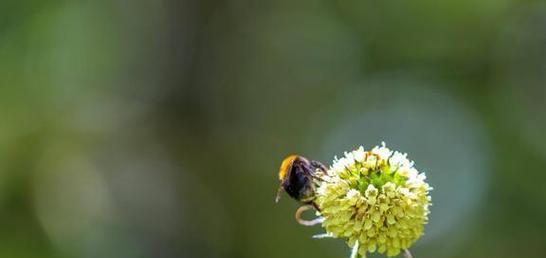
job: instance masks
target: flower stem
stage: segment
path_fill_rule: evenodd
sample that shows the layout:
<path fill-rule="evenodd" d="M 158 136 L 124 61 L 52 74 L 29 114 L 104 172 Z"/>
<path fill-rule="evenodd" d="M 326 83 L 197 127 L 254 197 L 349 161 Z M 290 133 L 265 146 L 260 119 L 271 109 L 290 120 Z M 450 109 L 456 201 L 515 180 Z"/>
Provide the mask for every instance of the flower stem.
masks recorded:
<path fill-rule="evenodd" d="M 357 239 L 352 249 L 352 251 L 350 257 L 351 258 L 358 258 L 361 256 L 358 253 L 359 246 L 359 242 Z"/>
<path fill-rule="evenodd" d="M 404 249 L 404 257 L 407 258 L 413 258 L 412 254 L 411 253 L 408 249 Z"/>

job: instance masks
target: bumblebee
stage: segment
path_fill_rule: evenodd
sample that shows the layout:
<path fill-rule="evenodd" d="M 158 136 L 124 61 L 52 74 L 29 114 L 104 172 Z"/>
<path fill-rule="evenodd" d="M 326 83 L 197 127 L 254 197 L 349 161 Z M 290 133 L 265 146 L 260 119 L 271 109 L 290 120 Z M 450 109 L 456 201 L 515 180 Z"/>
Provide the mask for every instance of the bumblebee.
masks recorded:
<path fill-rule="evenodd" d="M 322 163 L 297 155 L 290 155 L 282 161 L 279 171 L 279 176 L 280 184 L 275 201 L 278 202 L 280 198 L 281 191 L 284 190 L 289 196 L 305 205 L 299 208 L 296 212 L 296 219 L 300 224 L 307 225 L 312 225 L 322 222 L 316 219 L 311 221 L 307 221 L 300 218 L 303 212 L 312 208 L 319 210 L 315 203 L 313 201 L 315 198 L 315 185 L 317 180 L 321 180 L 321 175 L 327 174 L 327 168 Z"/>

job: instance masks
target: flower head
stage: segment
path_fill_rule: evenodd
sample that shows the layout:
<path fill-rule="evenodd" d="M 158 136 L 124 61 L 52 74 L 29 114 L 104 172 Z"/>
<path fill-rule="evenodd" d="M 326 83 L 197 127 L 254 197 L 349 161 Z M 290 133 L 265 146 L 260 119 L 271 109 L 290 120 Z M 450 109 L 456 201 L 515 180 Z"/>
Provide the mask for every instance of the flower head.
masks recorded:
<path fill-rule="evenodd" d="M 424 224 L 427 223 L 431 199 L 428 193 L 432 188 L 424 181 L 426 177 L 423 173 L 419 173 L 413 166 L 413 162 L 407 159 L 406 154 L 391 151 L 383 144 L 365 152 L 363 146 L 351 152 L 346 152 L 343 158 L 336 158 L 327 175 L 323 176 L 316 193 L 315 203 L 318 207 L 320 215 L 324 218 L 322 225 L 330 235 L 335 237 L 346 238 L 349 246 L 355 246 L 358 240 L 358 253 L 365 258 L 367 252 L 371 253 L 375 252 L 384 253 L 388 256 L 395 256 L 403 250 L 408 248 L 423 234 Z"/>

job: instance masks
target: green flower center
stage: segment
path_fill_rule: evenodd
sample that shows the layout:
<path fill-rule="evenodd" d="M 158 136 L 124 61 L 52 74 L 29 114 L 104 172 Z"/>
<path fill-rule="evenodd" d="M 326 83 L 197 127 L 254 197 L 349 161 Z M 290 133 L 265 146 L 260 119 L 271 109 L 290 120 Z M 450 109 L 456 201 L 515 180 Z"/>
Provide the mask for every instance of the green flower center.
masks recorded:
<path fill-rule="evenodd" d="M 356 163 L 354 168 L 350 169 L 347 178 L 351 183 L 350 187 L 359 191 L 360 191 L 363 195 L 370 184 L 374 185 L 374 187 L 378 189 L 382 189 L 382 186 L 389 182 L 391 182 L 398 186 L 403 186 L 406 182 L 406 178 L 399 174 L 396 170 L 392 171 L 391 167 L 387 165 L 382 166 L 372 170 L 365 171 L 364 167 L 360 164 Z"/>

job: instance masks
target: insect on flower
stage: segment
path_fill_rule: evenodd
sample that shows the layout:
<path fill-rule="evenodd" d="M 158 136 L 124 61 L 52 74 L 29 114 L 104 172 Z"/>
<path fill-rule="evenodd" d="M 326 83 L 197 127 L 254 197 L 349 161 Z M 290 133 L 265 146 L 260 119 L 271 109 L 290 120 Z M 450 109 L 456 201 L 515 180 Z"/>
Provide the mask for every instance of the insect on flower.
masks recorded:
<path fill-rule="evenodd" d="M 317 206 L 314 202 L 317 186 L 322 177 L 327 174 L 327 168 L 320 162 L 313 160 L 308 160 L 307 158 L 297 155 L 290 155 L 284 159 L 279 170 L 279 176 L 280 184 L 275 201 L 278 202 L 280 198 L 283 189 L 289 196 L 305 205 L 300 207 L 296 212 L 295 216 L 297 221 L 301 224 L 309 226 L 323 222 L 321 218 L 310 221 L 301 219 L 301 214 L 305 211 L 314 208 L 318 210 Z"/>
<path fill-rule="evenodd" d="M 406 154 L 391 150 L 383 144 L 366 152 L 363 147 L 346 153 L 342 158 L 335 158 L 332 166 L 328 169 L 319 162 L 295 155 L 287 157 L 282 163 L 279 173 L 280 184 L 277 200 L 282 189 L 291 197 L 305 204 L 296 211 L 296 218 L 299 223 L 307 226 L 320 224 L 327 232 L 314 238 L 328 237 L 344 239 L 352 249 L 351 257 L 366 257 L 367 253 L 379 252 L 390 257 L 403 253 L 406 257 L 412 257 L 408 249 L 423 235 L 425 225 L 428 221 L 429 207 L 432 201 L 429 192 L 432 188 L 425 182 L 426 176 L 415 169 L 413 161 L 409 160 Z M 310 221 L 301 219 L 301 213 L 313 208 L 317 211 L 318 218 Z"/>

